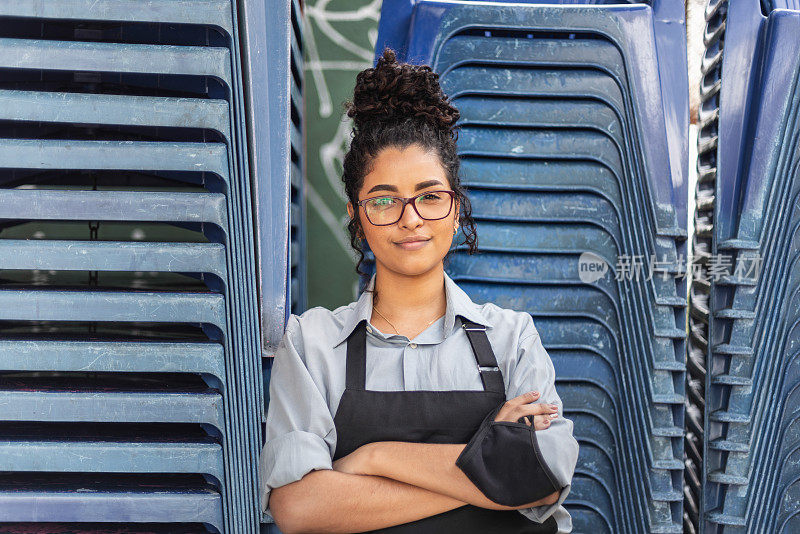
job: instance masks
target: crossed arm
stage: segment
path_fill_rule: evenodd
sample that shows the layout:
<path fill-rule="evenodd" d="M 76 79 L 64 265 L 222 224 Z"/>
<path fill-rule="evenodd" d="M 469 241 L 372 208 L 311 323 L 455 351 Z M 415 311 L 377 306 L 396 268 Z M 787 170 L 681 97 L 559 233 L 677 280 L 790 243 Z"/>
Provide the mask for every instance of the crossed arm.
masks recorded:
<path fill-rule="evenodd" d="M 462 444 L 438 444 L 385 441 L 366 444 L 350 454 L 335 461 L 332 470 L 318 470 L 308 473 L 300 480 L 272 490 L 269 507 L 278 526 L 285 534 L 298 532 L 321 533 L 359 532 L 377 529 L 413 521 L 448 511 L 469 504 L 494 510 L 511 510 L 553 504 L 558 501 L 559 491 L 540 500 L 517 507 L 502 506 L 488 499 L 454 463 L 466 445 Z M 514 420 L 526 415 L 532 417 L 537 430 L 550 426 L 546 405 L 529 403 L 537 398 L 529 393 L 506 402 L 496 420 Z"/>
<path fill-rule="evenodd" d="M 323 533 L 362 532 L 410 522 L 442 513 L 468 504 L 499 510 L 518 510 L 528 517 L 539 506 L 555 504 L 561 495 L 557 492 L 538 501 L 517 507 L 506 507 L 488 500 L 454 463 L 466 445 L 429 444 L 397 442 L 377 442 L 361 448 L 335 462 L 330 462 L 331 443 L 328 439 L 334 425 L 328 404 L 301 355 L 304 351 L 298 320 L 293 315 L 275 358 L 270 383 L 270 407 L 267 415 L 266 442 L 261 455 L 260 476 L 267 491 L 262 494 L 262 508 L 267 509 L 283 532 L 290 534 L 298 532 Z M 539 339 L 530 316 L 526 314 L 527 325 L 518 343 L 517 361 L 512 363 L 506 376 L 510 376 L 507 394 L 512 397 L 535 386 L 541 393 L 540 400 L 561 405 L 554 387 L 555 375 L 553 366 Z M 572 425 L 567 419 L 557 419 L 538 436 L 545 460 L 565 489 L 575 467 L 578 446 L 571 433 Z M 505 413 L 505 420 L 515 421 L 523 416 Z M 540 430 L 535 417 L 524 421 Z M 305 473 L 299 480 L 295 473 Z"/>
<path fill-rule="evenodd" d="M 448 511 L 469 504 L 496 510 L 510 510 L 557 503 L 559 492 L 554 493 L 536 502 L 517 507 L 501 506 L 487 499 L 454 464 L 465 444 L 437 444 L 394 442 L 376 442 L 361 447 L 349 455 L 334 462 L 334 469 L 312 471 L 296 482 L 272 490 L 270 505 L 274 519 L 282 532 L 292 534 L 297 532 L 312 533 L 336 533 L 368 531 L 413 521 Z"/>

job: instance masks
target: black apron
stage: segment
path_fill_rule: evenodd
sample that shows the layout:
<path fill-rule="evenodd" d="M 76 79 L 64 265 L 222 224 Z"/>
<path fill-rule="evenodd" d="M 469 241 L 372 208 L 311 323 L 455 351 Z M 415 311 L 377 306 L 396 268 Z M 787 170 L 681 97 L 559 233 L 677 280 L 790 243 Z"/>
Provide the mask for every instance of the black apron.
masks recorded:
<path fill-rule="evenodd" d="M 337 438 L 334 460 L 347 455 L 366 443 L 381 441 L 395 441 L 431 443 L 467 444 L 486 416 L 506 400 L 504 383 L 484 327 L 461 317 L 479 367 L 484 390 L 418 391 L 366 391 L 366 320 L 361 321 L 347 339 L 346 387 L 334 418 Z M 531 521 L 516 510 L 491 510 L 468 504 L 452 510 L 423 519 L 370 532 L 398 534 L 513 534 L 556 534 L 557 524 L 552 516 L 542 524 Z"/>

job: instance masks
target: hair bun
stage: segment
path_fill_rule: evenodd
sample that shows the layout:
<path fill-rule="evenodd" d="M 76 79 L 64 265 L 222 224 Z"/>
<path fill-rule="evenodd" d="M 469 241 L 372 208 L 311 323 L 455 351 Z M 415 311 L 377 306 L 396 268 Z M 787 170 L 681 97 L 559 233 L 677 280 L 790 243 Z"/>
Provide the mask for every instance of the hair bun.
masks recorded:
<path fill-rule="evenodd" d="M 358 74 L 352 102 L 347 102 L 347 115 L 354 120 L 355 128 L 359 130 L 371 123 L 382 123 L 388 121 L 400 121 L 412 117 L 421 119 L 440 129 L 452 129 L 459 117 L 459 111 L 451 105 L 442 91 L 438 80 L 439 76 L 427 65 L 414 65 L 406 63 L 398 63 L 395 52 L 389 48 L 385 48 L 375 67 L 366 69 Z"/>

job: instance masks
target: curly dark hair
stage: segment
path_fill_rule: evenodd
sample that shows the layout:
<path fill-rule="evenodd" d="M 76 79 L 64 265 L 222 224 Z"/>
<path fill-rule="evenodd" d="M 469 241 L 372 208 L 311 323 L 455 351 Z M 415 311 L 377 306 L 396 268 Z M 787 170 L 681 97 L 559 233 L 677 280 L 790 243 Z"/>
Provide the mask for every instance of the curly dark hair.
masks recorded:
<path fill-rule="evenodd" d="M 358 193 L 363 186 L 365 176 L 370 173 L 373 159 L 385 148 L 392 147 L 404 149 L 413 144 L 437 153 L 446 172 L 451 189 L 455 192 L 460 206 L 459 222 L 463 230 L 464 242 L 470 255 L 477 252 L 477 235 L 470 202 L 460 184 L 459 175 L 460 163 L 456 147 L 459 112 L 449 101 L 439 85 L 438 76 L 429 66 L 398 63 L 395 52 L 389 48 L 385 48 L 375 67 L 366 69 L 358 73 L 352 101 L 346 103 L 347 114 L 354 122 L 350 147 L 343 160 L 343 180 L 346 194 L 354 209 L 354 215 L 348 224 L 351 245 L 360 257 L 355 270 L 360 275 L 367 275 L 361 269 L 364 260 L 363 235 L 358 215 Z"/>

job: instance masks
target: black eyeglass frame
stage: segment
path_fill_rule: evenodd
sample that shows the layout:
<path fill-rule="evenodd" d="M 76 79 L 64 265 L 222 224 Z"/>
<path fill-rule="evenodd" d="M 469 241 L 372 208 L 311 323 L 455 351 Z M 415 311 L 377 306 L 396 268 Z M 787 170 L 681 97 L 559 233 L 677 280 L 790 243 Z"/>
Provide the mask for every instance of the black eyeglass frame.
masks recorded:
<path fill-rule="evenodd" d="M 426 191 L 412 197 L 399 197 L 388 195 L 383 195 L 372 197 L 358 201 L 356 204 L 363 209 L 366 217 L 370 223 L 375 226 L 388 226 L 397 223 L 402 217 L 407 204 L 411 203 L 414 210 L 421 219 L 426 220 L 440 220 L 448 217 L 452 210 L 456 192 L 451 190 L 437 190 L 433 191 Z M 391 223 L 377 224 L 370 219 L 364 204 L 377 198 L 391 198 L 396 200 L 400 200 L 403 204 L 399 215 L 397 219 Z M 428 218 L 421 216 L 414 200 L 425 195 L 433 193 L 447 193 L 450 197 L 450 204 L 447 212 L 444 216 L 435 218 Z"/>

